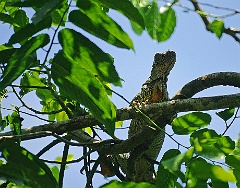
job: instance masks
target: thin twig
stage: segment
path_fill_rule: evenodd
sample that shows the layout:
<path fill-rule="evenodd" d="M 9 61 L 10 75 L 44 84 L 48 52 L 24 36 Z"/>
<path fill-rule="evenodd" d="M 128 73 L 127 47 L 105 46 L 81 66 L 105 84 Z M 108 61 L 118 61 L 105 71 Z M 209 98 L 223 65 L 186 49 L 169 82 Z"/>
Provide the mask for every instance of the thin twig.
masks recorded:
<path fill-rule="evenodd" d="M 66 144 L 65 143 L 62 157 L 62 160 L 63 164 L 62 162 L 60 166 L 59 179 L 58 177 L 59 188 L 62 188 L 63 186 L 63 182 L 65 169 L 68 155 L 69 150 L 69 146 L 70 145 Z"/>
<path fill-rule="evenodd" d="M 30 116 L 35 117 L 41 120 L 51 123 L 56 122 L 54 121 L 48 120 L 44 118 L 42 118 L 36 115 L 28 113 L 24 111 L 19 110 L 19 112 Z M 0 107 L 1 108 L 5 110 L 14 111 L 15 109 L 8 108 L 4 107 Z"/>
<path fill-rule="evenodd" d="M 77 159 L 69 161 L 66 161 L 65 164 L 71 164 L 80 162 L 84 159 L 89 155 L 94 152 L 96 152 L 94 150 L 90 150 L 85 154 L 87 155 L 84 155 L 81 157 Z M 53 164 L 61 164 L 64 162 L 54 161 L 43 159 L 41 159 L 42 161 Z"/>
<path fill-rule="evenodd" d="M 238 107 L 232 120 L 229 125 L 226 126 L 226 128 L 222 134 L 223 136 L 231 126 L 237 117 L 238 111 L 239 111 L 239 107 Z"/>
<path fill-rule="evenodd" d="M 43 114 L 47 115 L 51 114 L 55 114 L 63 111 L 63 109 L 62 109 L 55 111 L 47 112 L 43 112 L 36 110 L 32 108 L 27 105 L 26 104 L 18 94 L 15 89 L 16 88 L 12 87 L 13 91 L 13 92 L 21 103 L 23 104 L 21 105 L 27 108 L 27 109 L 37 114 Z"/>
<path fill-rule="evenodd" d="M 223 32 L 231 36 L 239 43 L 240 43 L 240 39 L 236 34 L 236 32 L 230 28 L 224 28 Z M 210 25 L 211 23 L 208 19 L 206 15 L 201 15 L 203 14 L 198 13 L 200 16 L 205 25 L 206 29 L 211 32 L 213 31 L 210 29 Z M 189 0 L 193 5 L 196 12 L 203 12 L 203 11 L 196 0 Z"/>

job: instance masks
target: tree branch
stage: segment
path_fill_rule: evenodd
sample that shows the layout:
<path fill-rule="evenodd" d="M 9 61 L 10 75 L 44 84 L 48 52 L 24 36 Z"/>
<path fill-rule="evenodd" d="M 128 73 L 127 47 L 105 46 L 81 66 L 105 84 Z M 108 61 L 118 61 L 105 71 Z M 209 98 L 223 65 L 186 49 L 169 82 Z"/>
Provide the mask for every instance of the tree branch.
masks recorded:
<path fill-rule="evenodd" d="M 234 72 L 216 72 L 218 73 L 207 74 L 209 75 L 202 76 L 188 83 L 180 90 L 175 95 L 172 99 L 172 100 L 179 99 L 183 99 L 190 98 L 196 94 L 208 88 L 221 85 L 224 86 L 231 86 L 240 88 L 240 73 Z"/>
<path fill-rule="evenodd" d="M 240 88 L 240 73 L 228 72 L 221 72 L 207 75 L 198 78 L 188 83 L 173 97 L 174 100 L 142 106 L 140 109 L 142 112 L 150 117 L 154 114 L 158 113 L 161 116 L 166 116 L 180 112 L 195 111 L 202 111 L 213 110 L 231 107 L 240 107 L 240 93 L 231 95 L 197 98 L 188 98 L 201 91 L 207 88 L 219 85 L 228 85 L 238 87 Z M 131 151 L 139 145 L 145 143 L 149 138 L 148 134 L 153 136 L 158 134 L 158 131 L 148 128 L 147 128 L 130 138 L 124 141 L 113 139 L 106 142 L 94 139 L 87 134 L 80 130 L 83 128 L 91 127 L 102 124 L 91 115 L 86 115 L 71 119 L 66 121 L 58 122 L 36 126 L 22 130 L 22 135 L 18 135 L 12 136 L 12 132 L 0 133 L 0 140 L 9 139 L 17 139 L 26 140 L 38 138 L 46 136 L 54 136 L 54 133 L 58 134 L 62 134 L 69 131 L 69 134 L 65 136 L 77 141 L 78 143 L 104 154 L 113 154 L 126 153 Z M 122 121 L 135 118 L 141 118 L 141 114 L 132 107 L 125 107 L 117 110 L 117 121 Z M 186 98 L 188 99 L 179 99 L 181 98 Z"/>
<path fill-rule="evenodd" d="M 231 36 L 239 43 L 240 43 L 240 39 L 237 35 L 238 32 L 239 34 L 239 29 L 229 28 L 224 28 L 223 33 L 225 33 Z M 206 29 L 211 32 L 213 31 L 210 28 L 211 21 L 208 18 L 208 17 L 199 13 L 200 16 L 205 25 Z M 196 12 L 204 12 L 201 8 L 196 0 L 190 0 L 190 1 L 193 5 Z"/>
<path fill-rule="evenodd" d="M 181 99 L 173 100 L 165 102 L 152 104 L 143 106 L 140 109 L 142 112 L 150 116 L 158 112 L 159 116 L 169 114 L 174 114 L 180 112 L 197 111 L 201 111 L 221 109 L 230 107 L 239 107 L 240 105 L 239 103 L 240 93 L 237 94 L 208 97 L 197 98 Z M 69 120 L 47 124 L 40 125 L 31 127 L 26 129 L 22 129 L 22 134 L 24 135 L 23 140 L 33 139 L 35 138 L 43 137 L 44 135 L 44 131 L 56 132 L 58 134 L 62 134 L 66 132 L 70 132 L 74 130 L 82 129 L 83 128 L 95 126 L 102 123 L 97 120 L 91 115 L 85 115 L 87 116 L 82 116 L 74 118 Z M 116 121 L 122 121 L 140 117 L 139 113 L 135 111 L 135 109 L 131 107 L 125 107 L 117 110 L 117 116 Z M 0 137 L 5 136 L 11 136 L 13 132 L 9 131 L 11 132 L 0 133 Z M 44 136 L 49 136 L 49 132 L 48 132 Z M 42 132 L 42 135 L 37 133 Z M 26 136 L 29 134 L 29 137 Z"/>

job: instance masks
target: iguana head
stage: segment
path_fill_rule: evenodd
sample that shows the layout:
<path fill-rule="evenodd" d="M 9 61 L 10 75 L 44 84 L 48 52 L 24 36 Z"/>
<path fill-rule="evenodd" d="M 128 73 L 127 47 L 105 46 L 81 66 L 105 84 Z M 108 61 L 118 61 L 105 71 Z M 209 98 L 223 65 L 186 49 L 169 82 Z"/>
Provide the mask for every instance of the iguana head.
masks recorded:
<path fill-rule="evenodd" d="M 174 51 L 170 50 L 167 51 L 163 53 L 156 53 L 154 57 L 154 61 L 152 67 L 151 75 L 150 77 L 151 81 L 153 81 L 159 79 L 166 80 L 176 61 L 176 53 Z"/>

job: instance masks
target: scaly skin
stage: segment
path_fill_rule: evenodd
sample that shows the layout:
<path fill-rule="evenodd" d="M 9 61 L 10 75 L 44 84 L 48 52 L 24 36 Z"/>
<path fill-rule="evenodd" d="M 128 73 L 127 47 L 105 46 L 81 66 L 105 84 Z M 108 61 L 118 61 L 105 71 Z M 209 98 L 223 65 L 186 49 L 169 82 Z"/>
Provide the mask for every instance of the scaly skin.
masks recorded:
<path fill-rule="evenodd" d="M 170 50 L 163 53 L 157 53 L 155 54 L 150 77 L 147 80 L 142 86 L 141 90 L 132 100 L 131 104 L 138 106 L 146 104 L 158 103 L 169 100 L 167 89 L 167 84 L 168 76 L 174 65 L 176 60 L 176 53 Z M 135 172 L 134 177 L 131 177 L 132 180 L 136 182 L 147 182 L 154 183 L 154 168 L 151 162 L 141 155 L 136 159 L 135 164 L 134 170 Z M 146 155 L 153 160 L 157 160 L 156 159 L 161 149 L 164 139 L 164 133 L 160 132 L 156 138 L 151 142 L 147 150 L 142 154 Z M 133 119 L 130 124 L 129 132 L 128 133 L 128 137 L 130 137 L 142 130 L 143 126 L 147 126 L 147 123 L 142 119 Z M 156 124 L 162 128 L 164 128 L 167 123 L 167 118 L 155 116 L 157 117 L 150 117 Z"/>

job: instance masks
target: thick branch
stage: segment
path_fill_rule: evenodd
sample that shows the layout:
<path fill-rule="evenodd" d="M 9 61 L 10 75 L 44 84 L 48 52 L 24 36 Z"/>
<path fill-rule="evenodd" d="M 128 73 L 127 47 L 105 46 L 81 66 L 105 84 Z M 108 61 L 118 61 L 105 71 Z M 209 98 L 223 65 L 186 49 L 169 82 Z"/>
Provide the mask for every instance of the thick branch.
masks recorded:
<path fill-rule="evenodd" d="M 188 83 L 180 90 L 177 93 L 172 99 L 183 99 L 190 98 L 194 95 L 208 88 L 221 85 L 226 86 L 232 86 L 240 88 L 240 74 L 236 72 L 216 72 L 218 73 L 207 74 L 209 75 L 202 76 Z"/>
<path fill-rule="evenodd" d="M 141 111 L 151 117 L 151 114 L 159 113 L 159 116 L 170 114 L 174 114 L 179 112 L 196 111 L 200 111 L 220 109 L 225 108 L 232 107 L 236 107 L 240 106 L 239 102 L 240 94 L 235 94 L 233 95 L 227 95 L 211 97 L 195 98 L 183 99 L 173 100 L 161 103 L 157 103 L 149 105 L 146 105 L 141 108 L 140 107 Z M 92 115 L 85 115 L 87 116 L 82 116 L 68 120 L 54 123 L 35 126 L 26 129 L 22 129 L 22 134 L 31 134 L 30 136 L 23 139 L 31 139 L 35 138 L 34 133 L 45 131 L 55 132 L 59 134 L 97 125 L 101 123 L 95 119 Z M 122 121 L 126 120 L 140 117 L 139 113 L 135 111 L 135 109 L 131 107 L 128 107 L 117 110 L 117 121 Z M 7 136 L 12 135 L 12 132 L 7 132 L 5 133 L 1 133 L 0 136 Z M 41 134 L 36 137 L 43 137 L 44 133 Z M 46 136 L 50 135 L 48 133 Z"/>
<path fill-rule="evenodd" d="M 240 100 L 240 94 L 218 96 L 212 97 L 194 98 L 190 98 L 195 94 L 207 88 L 219 85 L 228 85 L 238 87 L 240 88 L 240 74 L 232 72 L 221 72 L 219 73 L 215 73 L 200 77 L 188 83 L 172 98 L 177 100 L 175 100 L 143 106 L 140 108 L 142 112 L 150 117 L 156 113 L 160 116 L 166 116 L 178 113 L 178 112 L 197 111 L 202 111 L 219 109 L 231 107 L 239 107 L 240 105 L 239 98 Z M 105 154 L 111 154 L 126 153 L 133 150 L 135 148 L 140 144 L 147 142 L 148 139 L 150 139 L 148 135 L 155 136 L 159 132 L 148 128 L 143 131 L 124 141 L 116 140 L 110 140 L 110 142 L 99 141 L 92 138 L 80 129 L 102 124 L 91 115 L 85 115 L 87 116 L 82 116 L 65 121 L 41 125 L 22 130 L 22 135 L 12 136 L 12 132 L 0 133 L 0 140 L 9 139 L 16 139 L 21 137 L 22 140 L 26 140 L 38 138 L 53 135 L 52 133 L 62 134 L 69 131 L 68 137 L 77 141 L 80 145 L 87 146 L 94 150 L 98 151 Z M 117 121 L 122 121 L 135 118 L 139 118 L 141 117 L 140 113 L 136 112 L 135 108 L 127 107 L 117 110 Z M 187 98 L 189 99 L 182 99 Z"/>

